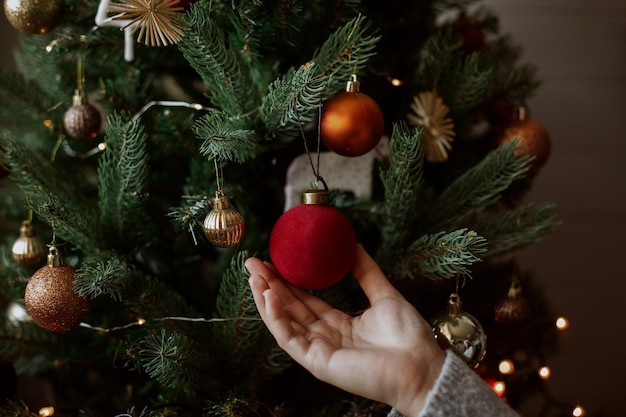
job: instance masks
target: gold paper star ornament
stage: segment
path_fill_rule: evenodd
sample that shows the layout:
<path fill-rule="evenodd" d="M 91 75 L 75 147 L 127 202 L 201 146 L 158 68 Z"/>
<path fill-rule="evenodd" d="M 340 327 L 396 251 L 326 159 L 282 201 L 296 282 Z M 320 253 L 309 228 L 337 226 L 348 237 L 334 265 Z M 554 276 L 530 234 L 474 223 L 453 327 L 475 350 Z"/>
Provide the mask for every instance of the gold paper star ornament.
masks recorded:
<path fill-rule="evenodd" d="M 426 159 L 431 162 L 445 162 L 448 158 L 448 151 L 451 150 L 451 144 L 454 140 L 455 134 L 453 120 L 448 116 L 449 108 L 444 104 L 443 99 L 434 92 L 422 92 L 414 98 L 413 102 L 410 107 L 412 111 L 406 116 L 410 124 L 423 127 L 423 149 Z"/>
<path fill-rule="evenodd" d="M 165 46 L 176 43 L 182 39 L 184 34 L 184 26 L 179 18 L 184 8 L 176 6 L 176 2 L 169 0 L 124 0 L 124 3 L 111 3 L 109 6 L 109 11 L 115 13 L 121 13 L 112 19 L 118 19 L 131 20 L 122 29 L 128 28 L 132 26 L 132 34 L 139 30 L 137 42 L 144 40 L 144 44 L 156 47 Z"/>

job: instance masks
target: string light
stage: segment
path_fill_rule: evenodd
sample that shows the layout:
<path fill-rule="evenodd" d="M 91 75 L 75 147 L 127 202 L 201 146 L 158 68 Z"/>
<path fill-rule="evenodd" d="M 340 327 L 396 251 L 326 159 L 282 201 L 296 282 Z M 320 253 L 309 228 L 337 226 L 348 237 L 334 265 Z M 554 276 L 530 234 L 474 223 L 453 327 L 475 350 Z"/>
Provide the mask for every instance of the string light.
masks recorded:
<path fill-rule="evenodd" d="M 573 409 L 572 414 L 575 417 L 582 417 L 585 415 L 585 411 L 583 407 L 579 405 L 578 405 Z"/>
<path fill-rule="evenodd" d="M 209 319 L 200 317 L 198 318 L 169 316 L 165 317 L 154 318 L 150 320 L 157 322 L 164 321 L 179 321 L 198 322 L 211 323 L 235 321 L 261 321 L 262 319 L 258 317 L 245 317 L 223 318 L 213 318 Z M 138 318 L 137 320 L 123 325 L 106 328 L 104 327 L 95 326 L 82 322 L 79 326 L 104 333 L 108 333 L 122 330 L 137 326 L 143 325 L 148 321 L 143 318 Z"/>
<path fill-rule="evenodd" d="M 38 416 L 46 417 L 53 416 L 55 413 L 54 407 L 50 406 L 46 407 L 44 407 L 40 408 L 38 414 L 40 415 Z"/>
<path fill-rule="evenodd" d="M 515 369 L 513 362 L 511 360 L 505 359 L 500 362 L 498 368 L 500 373 L 504 375 L 507 375 L 513 373 Z"/>
<path fill-rule="evenodd" d="M 493 391 L 501 398 L 503 398 L 505 394 L 506 388 L 506 384 L 502 381 L 493 381 L 488 385 L 490 385 Z"/>
<path fill-rule="evenodd" d="M 562 316 L 561 316 L 557 318 L 555 323 L 558 330 L 565 330 L 570 327 L 569 326 L 570 324 L 568 319 Z"/>
<path fill-rule="evenodd" d="M 544 366 L 540 368 L 539 367 L 538 374 L 540 378 L 545 380 L 549 379 L 551 375 L 551 371 L 549 367 L 548 366 Z"/>

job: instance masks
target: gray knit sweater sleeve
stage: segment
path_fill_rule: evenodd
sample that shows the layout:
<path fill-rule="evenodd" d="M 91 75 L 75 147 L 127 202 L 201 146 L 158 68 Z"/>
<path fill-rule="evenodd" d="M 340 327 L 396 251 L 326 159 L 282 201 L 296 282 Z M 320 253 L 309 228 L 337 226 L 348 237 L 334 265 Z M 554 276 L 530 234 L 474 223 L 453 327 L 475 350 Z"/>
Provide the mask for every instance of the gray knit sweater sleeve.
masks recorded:
<path fill-rule="evenodd" d="M 425 406 L 418 416 L 407 416 L 410 417 L 519 417 L 519 415 L 494 393 L 490 387 L 453 352 L 448 351 L 442 370 L 433 388 L 427 397 Z M 392 410 L 387 417 L 404 417 L 395 410 Z"/>

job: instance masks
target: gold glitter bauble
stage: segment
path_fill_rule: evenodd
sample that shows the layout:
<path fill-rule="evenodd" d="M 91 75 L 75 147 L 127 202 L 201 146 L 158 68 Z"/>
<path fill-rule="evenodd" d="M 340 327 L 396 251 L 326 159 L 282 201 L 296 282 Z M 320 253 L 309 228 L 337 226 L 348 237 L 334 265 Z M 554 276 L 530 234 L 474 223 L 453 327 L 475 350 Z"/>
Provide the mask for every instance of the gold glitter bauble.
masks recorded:
<path fill-rule="evenodd" d="M 213 204 L 214 208 L 209 212 L 204 221 L 203 226 L 204 233 L 208 240 L 214 245 L 220 247 L 230 247 L 239 243 L 243 237 L 245 229 L 245 223 L 243 217 L 237 210 L 233 208 L 229 200 L 221 191 L 217 191 Z"/>
<path fill-rule="evenodd" d="M 63 0 L 5 0 L 4 7 L 5 16 L 11 25 L 19 31 L 29 34 L 43 34 L 52 30 L 57 24 L 61 17 L 63 4 Z"/>
<path fill-rule="evenodd" d="M 55 247 L 51 245 L 47 265 L 36 271 L 29 280 L 25 291 L 24 300 L 26 308 L 34 322 L 44 329 L 57 332 L 65 332 L 77 327 L 87 315 L 91 306 L 91 302 L 77 294 L 74 290 L 73 285 L 76 270 L 73 266 L 60 265 L 60 257 Z"/>
<path fill-rule="evenodd" d="M 46 257 L 46 250 L 44 245 L 40 238 L 35 234 L 32 225 L 30 221 L 24 220 L 20 229 L 20 236 L 17 238 L 12 247 L 12 256 L 15 262 L 20 265 L 27 268 L 34 268 L 39 267 L 44 264 Z"/>

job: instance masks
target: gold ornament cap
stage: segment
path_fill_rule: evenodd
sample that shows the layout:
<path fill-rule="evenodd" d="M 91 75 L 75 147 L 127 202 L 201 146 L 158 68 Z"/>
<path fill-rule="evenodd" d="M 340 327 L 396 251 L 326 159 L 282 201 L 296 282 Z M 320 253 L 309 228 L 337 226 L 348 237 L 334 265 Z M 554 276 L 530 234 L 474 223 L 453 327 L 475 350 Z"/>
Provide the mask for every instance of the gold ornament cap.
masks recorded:
<path fill-rule="evenodd" d="M 352 74 L 350 80 L 347 82 L 345 91 L 347 92 L 356 93 L 360 92 L 360 83 L 357 79 L 357 78 L 356 74 Z"/>
<path fill-rule="evenodd" d="M 49 250 L 49 252 L 47 256 L 47 266 L 50 267 L 55 267 L 62 266 L 63 264 L 61 256 L 56 246 L 52 245 L 50 245 Z"/>
<path fill-rule="evenodd" d="M 454 293 L 450 295 L 446 311 L 449 317 L 452 318 L 456 318 L 461 313 L 462 309 L 462 305 L 460 297 L 457 293 Z"/>
<path fill-rule="evenodd" d="M 303 193 L 302 198 L 302 204 L 308 204 L 327 205 L 330 203 L 329 194 L 327 190 L 308 190 Z"/>

